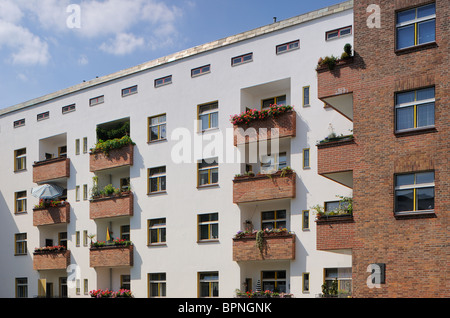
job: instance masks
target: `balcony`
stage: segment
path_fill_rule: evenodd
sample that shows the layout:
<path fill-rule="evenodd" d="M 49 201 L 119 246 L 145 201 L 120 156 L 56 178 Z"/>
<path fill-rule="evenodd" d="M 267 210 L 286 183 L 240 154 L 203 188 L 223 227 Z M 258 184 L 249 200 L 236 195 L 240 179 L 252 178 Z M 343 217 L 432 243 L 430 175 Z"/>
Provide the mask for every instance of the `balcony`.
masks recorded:
<path fill-rule="evenodd" d="M 236 177 L 233 181 L 233 202 L 237 204 L 249 202 L 253 202 L 277 199 L 295 198 L 296 194 L 296 173 L 291 170 L 287 171 L 288 172 L 279 171 L 273 174 L 260 174 L 253 176 L 244 176 Z"/>
<path fill-rule="evenodd" d="M 98 219 L 115 217 L 126 216 L 133 216 L 133 192 L 123 192 L 118 195 L 114 195 L 106 197 L 101 197 L 95 198 L 90 201 L 90 219 Z"/>
<path fill-rule="evenodd" d="M 337 215 L 335 216 L 322 216 L 316 220 L 316 227 L 317 233 L 316 246 L 317 250 L 332 250 L 351 249 L 354 245 L 354 240 L 355 224 L 352 215 Z"/>
<path fill-rule="evenodd" d="M 36 250 L 33 254 L 33 270 L 66 270 L 70 263 L 70 252 L 64 248 L 42 248 L 44 249 Z"/>
<path fill-rule="evenodd" d="M 60 157 L 58 158 L 50 159 L 33 163 L 33 182 L 37 184 L 47 182 L 53 180 L 64 178 L 70 178 L 70 159 L 65 157 Z"/>
<path fill-rule="evenodd" d="M 90 171 L 93 172 L 120 167 L 133 165 L 133 153 L 134 148 L 133 144 L 129 144 L 122 147 L 114 149 L 111 149 L 106 153 L 100 150 L 95 150 L 90 153 Z"/>
<path fill-rule="evenodd" d="M 134 250 L 133 245 L 106 245 L 104 246 L 98 246 L 90 248 L 90 267 L 98 268 L 105 267 L 129 267 L 133 266 L 133 252 Z"/>
<path fill-rule="evenodd" d="M 333 140 L 317 144 L 318 152 L 318 174 L 333 180 L 348 187 L 353 188 L 353 171 L 359 159 L 358 150 L 358 145 L 352 136 L 348 136 L 337 140 Z"/>
<path fill-rule="evenodd" d="M 257 141 L 268 140 L 273 138 L 296 137 L 296 111 L 290 110 L 275 116 L 269 116 L 263 119 L 259 119 L 246 123 L 236 123 L 233 125 L 234 129 L 234 144 L 235 146 Z"/>
<path fill-rule="evenodd" d="M 233 261 L 250 261 L 273 260 L 295 260 L 295 234 L 290 233 L 287 231 L 282 230 L 279 232 L 273 232 L 265 230 L 267 231 L 261 231 L 248 233 L 242 232 L 237 235 L 233 240 Z"/>
<path fill-rule="evenodd" d="M 33 208 L 33 226 L 41 226 L 59 224 L 66 224 L 70 223 L 70 205 L 67 201 L 63 203 L 53 207 Z"/>

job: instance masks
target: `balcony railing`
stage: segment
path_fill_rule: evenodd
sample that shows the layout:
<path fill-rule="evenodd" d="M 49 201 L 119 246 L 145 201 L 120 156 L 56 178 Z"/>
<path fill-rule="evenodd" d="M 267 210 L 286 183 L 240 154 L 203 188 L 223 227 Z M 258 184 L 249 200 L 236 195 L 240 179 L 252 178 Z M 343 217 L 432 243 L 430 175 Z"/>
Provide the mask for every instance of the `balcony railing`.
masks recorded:
<path fill-rule="evenodd" d="M 60 157 L 58 158 L 50 159 L 43 161 L 33 163 L 33 183 L 41 183 L 46 182 L 57 179 L 64 178 L 70 178 L 70 159 L 65 157 Z"/>
<path fill-rule="evenodd" d="M 107 244 L 103 246 L 91 246 L 90 251 L 90 266 L 95 268 L 100 267 L 128 267 L 133 266 L 133 253 L 134 249 L 133 245 L 109 245 Z"/>
<path fill-rule="evenodd" d="M 317 233 L 316 246 L 317 250 L 332 250 L 349 249 L 353 248 L 355 242 L 354 239 L 355 226 L 352 214 L 341 214 L 339 215 L 332 215 L 328 216 L 326 215 L 319 217 L 316 221 L 316 227 Z"/>
<path fill-rule="evenodd" d="M 252 176 L 244 176 L 236 177 L 233 181 L 233 203 L 241 203 L 261 201 L 277 199 L 295 198 L 296 194 L 296 173 L 291 170 L 287 171 L 279 171 L 273 174 L 263 174 Z"/>
<path fill-rule="evenodd" d="M 90 202 L 90 219 L 97 219 L 114 217 L 127 216 L 133 216 L 134 207 L 133 200 L 133 192 L 122 192 L 121 194 L 104 197 L 93 198 Z"/>
<path fill-rule="evenodd" d="M 60 247 L 51 247 L 38 249 L 33 253 L 33 270 L 66 270 L 70 263 L 70 252 L 64 248 Z"/>
<path fill-rule="evenodd" d="M 93 172 L 120 167 L 133 165 L 134 144 L 129 144 L 120 148 L 112 149 L 106 152 L 99 150 L 92 151 L 90 154 L 90 171 Z"/>
<path fill-rule="evenodd" d="M 33 208 L 33 225 L 36 226 L 52 225 L 57 224 L 66 224 L 70 223 L 70 205 L 68 202 L 64 202 L 55 206 L 38 208 Z"/>

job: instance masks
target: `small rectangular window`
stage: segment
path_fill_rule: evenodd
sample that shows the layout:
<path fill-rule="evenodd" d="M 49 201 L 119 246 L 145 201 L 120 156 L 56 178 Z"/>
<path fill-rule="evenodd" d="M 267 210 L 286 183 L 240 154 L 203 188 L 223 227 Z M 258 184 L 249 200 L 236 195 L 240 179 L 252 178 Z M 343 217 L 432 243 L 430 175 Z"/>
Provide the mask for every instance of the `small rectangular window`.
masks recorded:
<path fill-rule="evenodd" d="M 198 164 L 198 186 L 200 187 L 202 186 L 218 184 L 218 165 L 217 158 L 212 158 L 208 159 L 204 159 L 199 163 Z"/>
<path fill-rule="evenodd" d="M 41 121 L 47 119 L 49 119 L 49 111 L 43 113 L 41 113 L 37 115 L 37 121 Z"/>
<path fill-rule="evenodd" d="M 299 48 L 299 40 L 297 40 L 291 42 L 279 45 L 276 46 L 276 53 L 278 54 L 283 53 L 294 50 Z"/>
<path fill-rule="evenodd" d="M 434 172 L 417 172 L 419 173 L 403 174 L 399 174 L 395 176 L 395 213 L 416 212 L 430 212 L 434 211 L 434 201 L 435 195 L 434 191 L 435 187 L 434 180 Z"/>
<path fill-rule="evenodd" d="M 303 215 L 302 222 L 302 229 L 304 230 L 308 230 L 309 228 L 309 212 L 310 214 L 309 210 L 306 210 L 302 211 L 302 217 Z"/>
<path fill-rule="evenodd" d="M 96 98 L 91 98 L 89 101 L 90 106 L 94 106 L 99 104 L 104 103 L 104 96 L 102 95 L 103 96 L 94 97 Z"/>
<path fill-rule="evenodd" d="M 27 233 L 17 233 L 19 234 L 15 234 L 15 255 L 23 255 L 27 254 Z"/>
<path fill-rule="evenodd" d="M 165 297 L 166 295 L 166 273 L 149 273 L 148 275 L 149 289 L 148 287 L 149 293 L 149 297 Z"/>
<path fill-rule="evenodd" d="M 210 65 L 206 65 L 204 66 L 192 69 L 191 72 L 191 77 L 194 77 L 206 74 L 211 72 L 211 67 Z"/>
<path fill-rule="evenodd" d="M 76 110 L 76 105 L 74 104 L 66 106 L 64 106 L 62 108 L 62 114 L 66 114 L 72 112 Z"/>
<path fill-rule="evenodd" d="M 305 148 L 304 150 L 303 148 L 303 168 L 305 169 L 310 168 L 310 150 L 309 148 Z"/>
<path fill-rule="evenodd" d="M 166 114 L 156 116 L 148 118 L 149 126 L 149 142 L 161 140 L 165 140 L 166 138 Z"/>
<path fill-rule="evenodd" d="M 149 169 L 148 192 L 149 193 L 154 193 L 166 191 L 166 168 L 167 167 L 163 166 L 162 167 L 158 167 Z"/>
<path fill-rule="evenodd" d="M 78 185 L 76 185 L 75 191 L 75 195 L 76 201 L 80 201 L 80 186 Z"/>
<path fill-rule="evenodd" d="M 217 128 L 218 126 L 218 102 L 214 102 L 212 103 L 200 105 L 198 107 L 198 117 L 200 124 L 200 130 L 203 131 L 208 129 Z"/>
<path fill-rule="evenodd" d="M 88 246 L 88 232 L 89 231 L 85 230 L 83 232 L 83 246 Z"/>
<path fill-rule="evenodd" d="M 410 9 L 397 12 L 396 17 L 396 48 L 401 49 L 415 46 L 436 41 L 435 40 L 436 8 L 434 3 Z"/>
<path fill-rule="evenodd" d="M 25 119 L 19 119 L 21 120 L 14 121 L 13 126 L 15 128 L 16 128 L 20 127 L 25 126 Z"/>
<path fill-rule="evenodd" d="M 28 298 L 28 280 L 25 276 L 25 278 L 17 278 L 15 279 L 16 291 L 16 298 Z"/>
<path fill-rule="evenodd" d="M 276 271 L 262 271 L 262 290 L 266 290 L 275 291 L 282 293 L 286 293 L 287 291 L 286 272 L 285 270 L 280 270 Z"/>
<path fill-rule="evenodd" d="M 120 228 L 120 237 L 121 239 L 129 241 L 130 239 L 130 226 L 128 225 L 122 225 Z"/>
<path fill-rule="evenodd" d="M 310 86 L 306 86 L 304 87 L 303 88 L 303 107 L 310 106 Z"/>
<path fill-rule="evenodd" d="M 303 293 L 308 293 L 309 291 L 309 287 L 310 283 L 309 281 L 310 277 L 309 273 L 303 273 L 303 282 L 302 289 Z"/>
<path fill-rule="evenodd" d="M 154 219 L 148 220 L 148 245 L 155 244 L 165 243 L 166 241 L 166 218 L 161 218 L 157 219 Z"/>
<path fill-rule="evenodd" d="M 169 84 L 173 83 L 172 82 L 172 75 L 161 78 L 157 79 L 156 79 L 154 83 L 155 88 L 158 87 Z"/>
<path fill-rule="evenodd" d="M 88 283 L 88 279 L 84 279 L 84 295 L 88 295 L 89 294 Z"/>
<path fill-rule="evenodd" d="M 130 95 L 135 94 L 137 93 L 137 89 L 138 89 L 137 85 L 123 89 L 122 90 L 122 97 L 125 97 Z"/>
<path fill-rule="evenodd" d="M 76 139 L 75 142 L 75 154 L 78 155 L 80 154 L 80 139 Z"/>
<path fill-rule="evenodd" d="M 14 163 L 14 171 L 18 171 L 25 170 L 26 168 L 26 148 L 22 148 L 14 151 L 15 162 Z"/>
<path fill-rule="evenodd" d="M 88 151 L 88 141 L 87 137 L 84 137 L 83 140 L 83 153 L 87 153 Z"/>
<path fill-rule="evenodd" d="M 341 28 L 326 32 L 326 40 L 329 40 L 342 37 L 344 36 L 351 35 L 352 33 L 352 26 L 348 26 Z"/>
<path fill-rule="evenodd" d="M 210 240 L 217 240 L 219 237 L 219 232 L 218 227 L 219 229 L 218 218 L 218 213 L 210 213 L 208 214 L 204 214 L 198 215 L 198 239 L 199 241 Z"/>
<path fill-rule="evenodd" d="M 23 213 L 27 211 L 27 192 L 25 191 L 20 191 L 15 193 L 15 213 Z"/>
<path fill-rule="evenodd" d="M 198 274 L 199 284 L 199 297 L 218 297 L 219 295 L 219 273 L 217 272 L 203 272 Z"/>
<path fill-rule="evenodd" d="M 267 229 L 271 230 L 272 229 L 281 229 L 286 228 L 286 219 L 287 221 L 286 214 L 286 210 L 278 210 L 274 211 L 267 211 L 261 212 L 261 227 L 263 230 Z"/>
<path fill-rule="evenodd" d="M 234 57 L 231 60 L 231 65 L 234 66 L 249 62 L 253 61 L 253 53 L 248 53 L 240 56 Z"/>
<path fill-rule="evenodd" d="M 76 231 L 76 238 L 75 243 L 76 241 L 76 247 L 79 247 L 80 245 L 80 232 L 78 231 Z"/>
<path fill-rule="evenodd" d="M 84 184 L 83 187 L 83 200 L 87 200 L 88 196 L 88 188 L 87 184 Z"/>

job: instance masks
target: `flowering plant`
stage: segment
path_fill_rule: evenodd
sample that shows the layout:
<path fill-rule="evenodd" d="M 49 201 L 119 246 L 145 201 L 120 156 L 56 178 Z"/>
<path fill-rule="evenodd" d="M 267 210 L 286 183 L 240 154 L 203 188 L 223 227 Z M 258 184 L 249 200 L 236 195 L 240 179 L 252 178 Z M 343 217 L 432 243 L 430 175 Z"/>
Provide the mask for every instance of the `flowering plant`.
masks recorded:
<path fill-rule="evenodd" d="M 242 292 L 238 290 L 236 290 L 236 294 L 238 297 L 255 298 L 291 298 L 292 294 L 281 292 L 281 293 L 274 291 L 269 290 L 261 291 L 252 291 Z"/>
<path fill-rule="evenodd" d="M 269 109 L 264 109 L 259 111 L 255 109 L 251 109 L 242 113 L 231 116 L 231 123 L 235 125 L 243 124 L 247 124 L 253 121 L 261 120 L 279 115 L 292 110 L 294 106 L 286 105 L 280 105 L 274 104 L 270 105 Z"/>
<path fill-rule="evenodd" d="M 53 207 L 57 207 L 62 205 L 66 202 L 65 201 L 57 200 L 48 200 L 40 199 L 38 205 L 37 203 L 34 207 L 34 209 L 46 208 Z"/>
<path fill-rule="evenodd" d="M 236 233 L 235 238 L 239 238 L 247 236 L 254 236 L 259 233 L 262 235 L 267 234 L 286 234 L 290 232 L 285 228 L 275 228 L 269 229 L 267 228 L 263 230 L 247 230 L 243 231 L 241 230 Z"/>
<path fill-rule="evenodd" d="M 93 298 L 131 298 L 135 297 L 133 296 L 131 291 L 127 289 L 119 289 L 119 291 L 111 291 L 107 289 L 106 290 L 98 289 L 97 290 L 93 290 L 89 292 L 90 296 Z"/>
<path fill-rule="evenodd" d="M 115 238 L 111 241 L 101 241 L 93 242 L 91 243 L 91 247 L 96 247 L 115 246 L 128 246 L 132 245 L 132 242 L 128 240 Z"/>
<path fill-rule="evenodd" d="M 56 245 L 58 246 L 50 246 L 35 248 L 35 253 L 53 252 L 64 251 L 67 249 L 65 246 L 61 245 Z"/>

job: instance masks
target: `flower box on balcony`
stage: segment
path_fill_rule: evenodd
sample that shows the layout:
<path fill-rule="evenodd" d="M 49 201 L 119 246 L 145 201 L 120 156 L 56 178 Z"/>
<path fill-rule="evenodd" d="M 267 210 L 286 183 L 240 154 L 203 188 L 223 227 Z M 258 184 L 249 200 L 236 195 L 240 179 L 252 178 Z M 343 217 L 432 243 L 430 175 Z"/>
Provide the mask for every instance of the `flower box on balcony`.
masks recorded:
<path fill-rule="evenodd" d="M 233 202 L 239 204 L 239 203 L 252 202 L 276 199 L 295 198 L 296 194 L 296 173 L 291 170 L 287 171 L 279 171 L 273 174 L 258 174 L 254 176 L 237 177 L 233 181 Z"/>
<path fill-rule="evenodd" d="M 62 178 L 70 178 L 70 159 L 65 157 L 57 157 L 59 158 L 50 159 L 33 163 L 33 183 L 41 183 Z"/>
<path fill-rule="evenodd" d="M 66 270 L 70 263 L 70 252 L 63 246 L 54 246 L 50 247 L 37 248 L 33 254 L 33 270 L 57 270 L 61 269 Z"/>
<path fill-rule="evenodd" d="M 105 245 L 94 246 L 96 245 L 91 246 L 90 251 L 90 267 L 128 267 L 133 266 L 133 253 L 134 247 L 130 244 L 103 244 Z"/>
<path fill-rule="evenodd" d="M 106 150 L 102 148 L 96 148 L 91 150 L 90 155 L 90 171 L 93 172 L 114 168 L 125 166 L 129 166 L 133 165 L 134 143 L 129 143 L 117 148 L 111 148 Z"/>
<path fill-rule="evenodd" d="M 33 209 L 33 226 L 40 226 L 58 224 L 65 224 L 70 223 L 70 204 L 67 202 L 60 202 L 50 206 L 41 206 L 43 207 L 38 206 Z"/>
<path fill-rule="evenodd" d="M 107 218 L 111 217 L 128 216 L 133 216 L 133 192 L 123 192 L 122 193 L 110 196 L 104 197 L 97 197 L 93 198 L 90 202 L 90 218 L 93 219 Z"/>

